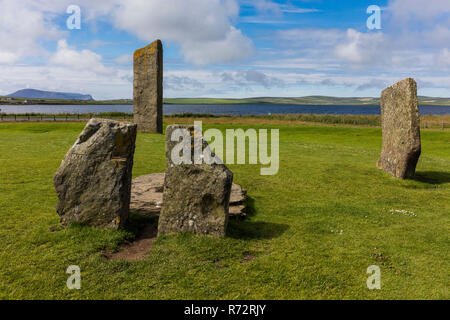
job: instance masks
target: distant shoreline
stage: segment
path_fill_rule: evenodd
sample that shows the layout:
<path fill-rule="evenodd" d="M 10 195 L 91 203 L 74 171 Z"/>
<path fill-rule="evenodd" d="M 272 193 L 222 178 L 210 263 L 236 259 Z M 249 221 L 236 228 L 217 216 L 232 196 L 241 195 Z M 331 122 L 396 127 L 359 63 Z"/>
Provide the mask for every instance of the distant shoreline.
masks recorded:
<path fill-rule="evenodd" d="M 269 97 L 255 98 L 231 99 L 201 98 L 168 98 L 164 99 L 164 104 L 173 105 L 228 105 L 251 104 L 281 105 L 318 106 L 370 106 L 379 105 L 379 98 L 348 98 L 317 96 L 309 96 L 311 97 L 287 98 L 273 98 Z M 52 99 L 36 99 L 18 98 L 0 97 L 0 105 L 16 105 L 20 106 L 35 105 L 84 105 L 88 106 L 93 105 L 133 105 L 132 99 L 107 100 L 92 101 L 82 100 Z M 450 106 L 450 98 L 419 97 L 419 104 L 431 106 Z"/>

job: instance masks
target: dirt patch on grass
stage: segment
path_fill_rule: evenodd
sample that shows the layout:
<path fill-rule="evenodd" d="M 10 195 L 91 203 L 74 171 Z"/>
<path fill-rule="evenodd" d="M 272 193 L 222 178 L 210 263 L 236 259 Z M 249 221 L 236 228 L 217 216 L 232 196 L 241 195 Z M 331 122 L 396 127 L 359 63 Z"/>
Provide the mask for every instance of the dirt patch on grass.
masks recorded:
<path fill-rule="evenodd" d="M 248 252 L 246 252 L 245 254 L 244 252 L 241 263 L 248 263 L 255 259 L 257 256 L 255 254 Z"/>
<path fill-rule="evenodd" d="M 140 233 L 133 242 L 124 245 L 116 252 L 104 252 L 105 257 L 110 260 L 117 260 L 136 261 L 141 260 L 146 257 L 151 248 L 152 243 L 156 240 L 157 236 L 157 227 L 153 224 L 148 224 Z"/>

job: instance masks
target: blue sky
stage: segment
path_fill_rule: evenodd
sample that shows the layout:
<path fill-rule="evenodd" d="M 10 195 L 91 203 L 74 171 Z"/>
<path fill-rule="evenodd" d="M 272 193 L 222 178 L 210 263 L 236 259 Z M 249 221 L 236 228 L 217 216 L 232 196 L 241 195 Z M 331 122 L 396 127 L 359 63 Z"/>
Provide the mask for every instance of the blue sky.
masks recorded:
<path fill-rule="evenodd" d="M 169 97 L 235 97 L 328 95 L 337 96 L 378 96 L 383 88 L 406 77 L 414 77 L 418 82 L 420 95 L 449 97 L 450 79 L 450 1 L 446 0 L 369 0 L 305 0 L 301 1 L 241 0 L 79 0 L 0 0 L 0 94 L 7 94 L 26 87 L 47 90 L 88 93 L 97 99 L 132 98 L 132 52 L 157 38 L 164 42 L 164 96 Z M 66 23 L 70 14 L 66 13 L 68 5 L 78 5 L 81 10 L 81 29 L 68 30 Z M 365 12 L 371 4 L 381 7 L 381 30 L 369 30 L 366 21 L 372 15 Z"/>

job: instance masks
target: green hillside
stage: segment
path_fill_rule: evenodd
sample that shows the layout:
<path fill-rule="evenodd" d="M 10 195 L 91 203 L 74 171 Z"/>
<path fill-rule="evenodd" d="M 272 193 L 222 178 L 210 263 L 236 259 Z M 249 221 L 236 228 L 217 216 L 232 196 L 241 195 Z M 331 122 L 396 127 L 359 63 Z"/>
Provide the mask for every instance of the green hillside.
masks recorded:
<path fill-rule="evenodd" d="M 237 99 L 201 98 L 165 98 L 163 103 L 170 104 L 256 104 L 260 103 L 269 104 L 286 104 L 309 105 L 379 105 L 379 98 L 367 97 L 345 97 L 313 96 L 307 96 L 305 97 L 261 97 Z M 133 104 L 133 100 L 129 99 L 105 100 L 90 101 L 82 100 L 50 99 L 30 99 L 22 98 L 0 97 L 0 104 L 17 105 L 42 104 L 43 105 L 65 105 L 69 104 L 84 105 L 128 105 Z M 423 105 L 443 105 L 450 106 L 450 98 L 439 98 L 420 96 L 419 103 Z"/>

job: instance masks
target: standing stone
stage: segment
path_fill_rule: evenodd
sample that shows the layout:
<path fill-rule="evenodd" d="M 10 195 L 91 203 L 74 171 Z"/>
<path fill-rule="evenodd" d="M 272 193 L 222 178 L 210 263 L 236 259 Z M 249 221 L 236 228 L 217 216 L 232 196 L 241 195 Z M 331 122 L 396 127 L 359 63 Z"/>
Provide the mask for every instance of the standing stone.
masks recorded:
<path fill-rule="evenodd" d="M 196 164 L 193 150 L 197 144 L 204 148 L 209 148 L 208 144 L 203 140 L 203 136 L 191 126 L 171 125 L 166 128 L 166 170 L 163 195 L 163 203 L 158 228 L 158 235 L 182 232 L 190 232 L 211 235 L 219 237 L 225 237 L 228 220 L 229 202 L 233 177 L 232 173 L 222 162 L 210 164 L 204 163 Z M 172 141 L 172 132 L 183 130 L 184 134 L 182 138 L 185 142 L 186 150 L 191 153 L 187 158 L 192 164 L 174 162 L 171 156 L 173 152 L 185 155 L 183 151 L 178 153 L 181 142 Z"/>
<path fill-rule="evenodd" d="M 381 118 L 383 141 L 381 155 L 377 163 L 378 167 L 398 178 L 414 178 L 416 166 L 421 152 L 420 125 L 417 92 L 417 85 L 413 78 L 407 78 L 384 90 L 381 96 Z"/>
<path fill-rule="evenodd" d="M 163 205 L 163 197 L 165 173 L 154 173 L 137 177 L 132 180 L 131 193 L 130 211 L 149 216 L 159 216 Z M 234 183 L 232 185 L 229 203 L 229 218 L 242 218 L 246 216 L 247 204 L 247 199 L 246 190 L 239 185 Z"/>
<path fill-rule="evenodd" d="M 161 40 L 157 40 L 149 45 L 134 52 L 134 76 L 133 87 L 134 109 L 134 121 L 138 126 L 138 130 L 142 132 L 152 132 L 163 133 L 162 121 L 163 105 L 163 52 Z"/>
<path fill-rule="evenodd" d="M 66 155 L 54 177 L 54 184 L 59 200 L 56 209 L 64 226 L 74 222 L 101 227 L 105 227 L 117 229 L 123 225 L 128 217 L 129 211 L 132 171 L 137 126 L 133 124 L 101 119 L 91 119 L 87 124 L 72 147 Z"/>

